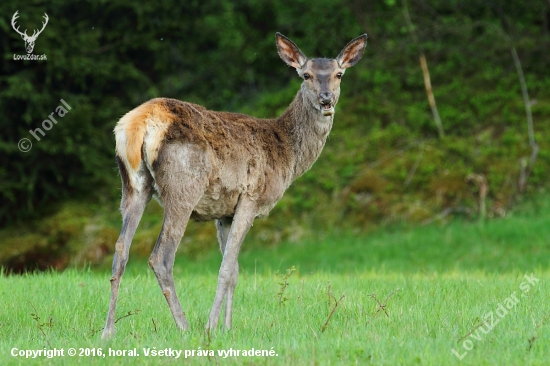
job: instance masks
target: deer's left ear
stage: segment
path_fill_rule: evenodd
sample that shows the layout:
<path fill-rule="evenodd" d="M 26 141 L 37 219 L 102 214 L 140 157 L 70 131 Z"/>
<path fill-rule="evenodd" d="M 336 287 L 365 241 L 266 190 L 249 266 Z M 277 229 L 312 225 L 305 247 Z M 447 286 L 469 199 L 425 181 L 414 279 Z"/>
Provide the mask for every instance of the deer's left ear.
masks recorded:
<path fill-rule="evenodd" d="M 303 52 L 297 47 L 295 43 L 277 31 L 276 36 L 277 47 L 280 58 L 288 65 L 298 70 L 307 62 L 307 58 Z"/>
<path fill-rule="evenodd" d="M 367 34 L 363 34 L 349 42 L 344 48 L 338 56 L 336 60 L 341 68 L 348 68 L 356 64 L 361 58 L 367 43 Z"/>

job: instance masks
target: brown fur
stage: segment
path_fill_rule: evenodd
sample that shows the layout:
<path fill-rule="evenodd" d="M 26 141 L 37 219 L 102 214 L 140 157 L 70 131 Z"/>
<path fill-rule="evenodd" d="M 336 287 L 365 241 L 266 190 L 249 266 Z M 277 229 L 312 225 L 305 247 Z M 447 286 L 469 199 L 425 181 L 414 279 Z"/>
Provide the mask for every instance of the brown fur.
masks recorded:
<path fill-rule="evenodd" d="M 123 228 L 117 241 L 114 259 L 109 311 L 103 337 L 108 337 L 114 333 L 115 308 L 121 279 L 127 261 L 130 244 L 146 204 L 154 193 L 164 205 L 164 224 L 149 261 L 179 329 L 185 329 L 189 327 L 176 293 L 172 273 L 175 254 L 189 219 L 204 220 L 216 220 L 220 249 L 223 255 L 215 298 L 207 325 L 210 330 L 216 328 L 224 298 L 226 303 L 225 328 L 231 328 L 233 295 L 238 277 L 238 254 L 242 243 L 255 218 L 267 215 L 293 181 L 309 169 L 319 156 L 332 126 L 334 113 L 340 92 L 340 79 L 346 68 L 354 65 L 360 58 L 366 43 L 366 34 L 349 42 L 336 60 L 322 59 L 309 59 L 287 38 L 277 33 L 277 43 L 280 56 L 289 65 L 295 67 L 301 76 L 308 74 L 291 104 L 280 117 L 272 119 L 260 119 L 242 114 L 210 111 L 201 106 L 173 99 L 159 98 L 148 101 L 123 116 L 115 128 L 117 160 L 123 182 L 121 209 L 124 219 Z"/>
<path fill-rule="evenodd" d="M 212 168 L 208 172 L 208 185 L 204 200 L 200 202 L 192 217 L 197 220 L 205 221 L 233 215 L 237 197 L 244 192 L 257 198 L 259 204 L 269 206 L 259 214 L 264 216 L 280 198 L 293 179 L 293 171 L 291 150 L 289 146 L 290 135 L 294 132 L 285 118 L 273 119 L 257 119 L 243 114 L 211 111 L 201 106 L 167 98 L 158 98 L 149 101 L 127 114 L 131 119 L 124 117 L 118 125 L 124 124 L 125 129 L 117 127 L 117 131 L 126 132 L 126 157 L 133 174 L 137 173 L 141 161 L 142 151 L 147 151 L 144 155 L 147 164 L 155 178 L 163 166 L 159 161 L 164 145 L 176 143 L 189 143 L 201 148 L 211 157 Z M 218 212 L 213 212 L 202 206 L 213 200 L 218 200 L 221 195 L 234 197 L 226 207 Z M 233 175 L 235 171 L 241 172 L 242 182 L 242 186 L 225 182 L 222 176 Z M 147 127 L 154 124 L 157 128 L 154 132 L 148 132 Z M 158 190 L 159 198 L 163 200 L 162 192 Z M 119 160 L 124 161 L 123 155 Z"/>

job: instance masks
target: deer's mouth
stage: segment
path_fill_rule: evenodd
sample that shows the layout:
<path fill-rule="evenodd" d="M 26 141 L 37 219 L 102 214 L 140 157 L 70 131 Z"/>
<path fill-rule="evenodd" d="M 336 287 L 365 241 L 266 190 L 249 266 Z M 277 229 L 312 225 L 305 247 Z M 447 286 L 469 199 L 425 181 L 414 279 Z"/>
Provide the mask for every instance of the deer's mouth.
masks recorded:
<path fill-rule="evenodd" d="M 320 103 L 321 111 L 324 116 L 326 116 L 334 114 L 334 106 L 332 102 L 328 102 L 330 103 Z"/>

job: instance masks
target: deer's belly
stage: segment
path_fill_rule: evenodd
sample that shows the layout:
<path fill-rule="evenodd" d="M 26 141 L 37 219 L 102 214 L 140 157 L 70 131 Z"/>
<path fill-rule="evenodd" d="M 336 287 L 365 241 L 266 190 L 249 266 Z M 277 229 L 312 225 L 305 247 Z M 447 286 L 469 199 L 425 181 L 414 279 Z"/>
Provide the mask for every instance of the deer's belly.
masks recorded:
<path fill-rule="evenodd" d="M 231 217 L 234 215 L 240 194 L 240 192 L 236 190 L 225 192 L 222 194 L 212 194 L 211 190 L 207 190 L 195 207 L 191 216 L 195 221 L 208 221 L 227 217 Z"/>
<path fill-rule="evenodd" d="M 193 219 L 199 221 L 206 221 L 234 216 L 241 195 L 246 195 L 257 203 L 256 210 L 256 217 L 266 217 L 276 204 L 282 197 L 289 184 L 279 177 L 275 176 L 263 175 L 262 179 L 244 180 L 247 184 L 241 184 L 231 185 L 223 184 L 221 180 L 215 180 L 210 184 L 194 209 L 192 215 Z"/>

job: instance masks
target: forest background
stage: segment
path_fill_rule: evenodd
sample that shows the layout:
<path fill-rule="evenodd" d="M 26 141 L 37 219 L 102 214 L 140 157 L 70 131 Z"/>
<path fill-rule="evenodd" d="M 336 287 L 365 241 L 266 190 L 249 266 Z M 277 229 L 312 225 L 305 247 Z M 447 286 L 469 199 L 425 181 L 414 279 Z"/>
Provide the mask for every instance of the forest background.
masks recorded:
<path fill-rule="evenodd" d="M 1 2 L 0 7 L 0 111 L 0 253 L 0 264 L 16 273 L 27 269 L 64 268 L 72 264 L 108 265 L 120 227 L 120 180 L 115 163 L 113 129 L 120 116 L 151 97 L 171 97 L 200 104 L 210 109 L 242 112 L 263 118 L 281 114 L 296 93 L 302 80 L 277 57 L 274 33 L 278 31 L 291 38 L 310 57 L 335 57 L 349 40 L 365 32 L 370 36 L 363 60 L 345 74 L 334 126 L 322 155 L 312 169 L 296 182 L 266 220 L 258 220 L 247 239 L 246 247 L 267 247 L 341 231 L 356 233 L 397 224 L 418 225 L 455 219 L 482 220 L 508 215 L 520 201 L 536 200 L 547 192 L 550 161 L 550 1 L 409 0 L 397 1 L 318 0 L 313 7 L 308 1 L 223 0 L 138 2 L 126 1 L 59 1 Z M 148 256 L 162 225 L 162 209 L 154 201 L 149 205 L 133 245 L 132 253 Z M 192 259 L 216 247 L 214 224 L 191 224 L 179 253 Z M 9 23 L 17 10 L 20 29 L 41 29 L 45 12 L 50 20 L 36 42 L 34 54 L 48 56 L 45 61 L 15 61 L 15 55 L 26 54 L 23 41 Z M 62 98 L 72 109 L 37 141 L 31 134 L 61 103 Z M 428 71 L 436 105 L 429 105 L 425 80 Z M 17 144 L 23 137 L 31 140 L 32 150 L 23 153 Z"/>

